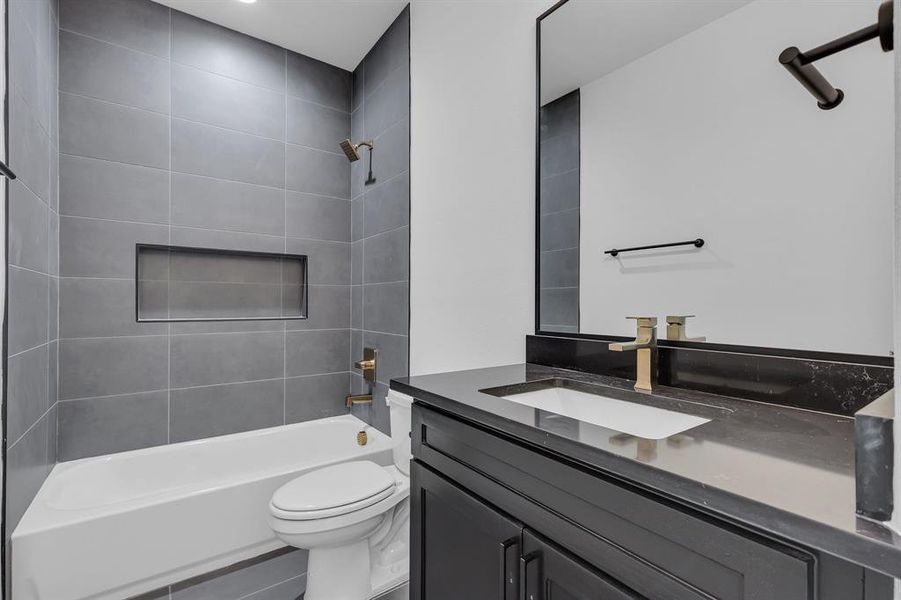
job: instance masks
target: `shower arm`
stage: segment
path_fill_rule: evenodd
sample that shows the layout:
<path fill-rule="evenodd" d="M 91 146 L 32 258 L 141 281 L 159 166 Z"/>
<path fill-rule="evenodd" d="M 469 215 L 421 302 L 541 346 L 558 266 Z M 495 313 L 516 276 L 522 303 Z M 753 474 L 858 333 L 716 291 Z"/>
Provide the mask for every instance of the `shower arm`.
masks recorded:
<path fill-rule="evenodd" d="M 842 51 L 874 39 L 879 38 L 883 51 L 888 52 L 893 50 L 893 0 L 886 0 L 879 6 L 877 23 L 817 47 L 807 52 L 802 52 L 796 47 L 789 47 L 780 54 L 779 61 L 817 100 L 820 108 L 826 110 L 832 109 L 840 104 L 844 97 L 842 90 L 833 87 L 812 63 Z"/>

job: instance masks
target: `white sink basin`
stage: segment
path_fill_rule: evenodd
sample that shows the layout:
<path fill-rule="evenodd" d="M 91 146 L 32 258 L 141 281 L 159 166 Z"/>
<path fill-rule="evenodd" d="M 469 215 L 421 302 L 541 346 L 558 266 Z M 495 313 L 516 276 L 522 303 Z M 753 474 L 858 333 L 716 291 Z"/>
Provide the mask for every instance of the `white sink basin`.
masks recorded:
<path fill-rule="evenodd" d="M 561 387 L 554 387 L 536 391 L 502 396 L 507 400 L 642 438 L 659 440 L 682 432 L 710 421 L 709 419 L 643 405 Z"/>

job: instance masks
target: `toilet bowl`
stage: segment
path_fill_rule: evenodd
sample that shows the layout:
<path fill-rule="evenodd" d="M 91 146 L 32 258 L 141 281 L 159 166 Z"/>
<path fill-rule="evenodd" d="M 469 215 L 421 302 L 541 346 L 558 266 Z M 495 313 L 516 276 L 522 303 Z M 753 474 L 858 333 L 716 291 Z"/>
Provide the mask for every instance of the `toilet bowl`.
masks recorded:
<path fill-rule="evenodd" d="M 305 600 L 369 600 L 405 584 L 409 576 L 409 505 L 410 417 L 412 398 L 392 391 L 388 395 L 394 462 L 393 466 L 381 466 L 369 461 L 354 461 L 332 465 L 305 474 L 280 487 L 272 497 L 269 507 L 269 523 L 276 535 L 288 545 L 309 550 Z"/>

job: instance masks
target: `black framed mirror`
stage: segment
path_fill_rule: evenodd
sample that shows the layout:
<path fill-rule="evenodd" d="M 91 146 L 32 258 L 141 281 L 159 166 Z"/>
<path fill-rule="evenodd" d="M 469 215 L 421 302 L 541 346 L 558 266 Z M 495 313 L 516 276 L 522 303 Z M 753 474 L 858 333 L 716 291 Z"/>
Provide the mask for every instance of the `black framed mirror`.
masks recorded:
<path fill-rule="evenodd" d="M 790 46 L 809 51 L 878 21 L 879 1 L 836 3 L 825 0 L 648 0 L 644 2 L 563 0 L 537 19 L 536 162 L 536 334 L 617 340 L 635 337 L 630 315 L 657 316 L 662 345 L 793 356 L 864 359 L 891 365 L 893 273 L 894 58 L 873 36 L 817 62 L 817 67 L 844 96 L 839 106 L 820 106 L 779 59 Z M 667 316 L 695 315 L 667 339 Z"/>

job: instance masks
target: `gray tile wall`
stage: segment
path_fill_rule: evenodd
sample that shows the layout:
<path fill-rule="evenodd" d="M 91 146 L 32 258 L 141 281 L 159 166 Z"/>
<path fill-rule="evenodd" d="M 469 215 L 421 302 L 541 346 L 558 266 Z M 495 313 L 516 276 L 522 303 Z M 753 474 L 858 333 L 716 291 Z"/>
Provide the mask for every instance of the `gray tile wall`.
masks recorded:
<path fill-rule="evenodd" d="M 409 210 L 410 202 L 409 169 L 409 8 L 406 8 L 367 55 L 354 72 L 351 124 L 354 140 L 374 139 L 373 173 L 376 182 L 366 183 L 370 158 L 367 151 L 351 168 L 352 310 L 352 361 L 361 359 L 363 346 L 379 349 L 377 384 L 373 390 L 374 401 L 371 407 L 358 408 L 360 415 L 382 431 L 390 431 L 385 397 L 390 379 L 408 375 L 409 291 Z M 353 376 L 354 393 L 366 392 L 369 388 L 356 371 Z"/>
<path fill-rule="evenodd" d="M 8 49 L 9 165 L 19 178 L 9 184 L 8 283 L 9 301 L 8 310 L 7 485 L 6 542 L 56 461 L 58 332 L 57 322 L 58 274 L 58 177 L 57 78 L 58 68 L 57 5 L 51 0 L 10 0 L 8 7 Z"/>
<path fill-rule="evenodd" d="M 341 414 L 350 384 L 351 221 L 350 168 L 337 143 L 350 135 L 351 73 L 144 0 L 60 0 L 60 224 L 59 459 L 66 460 L 212 436 Z M 140 243 L 309 254 L 310 319 L 302 321 L 135 323 L 134 244 Z M 225 308 L 241 299 L 220 298 Z"/>
<path fill-rule="evenodd" d="M 545 331 L 579 333 L 580 203 L 580 92 L 576 90 L 542 107 L 541 112 L 540 177 L 540 232 L 539 249 L 540 271 L 540 328 Z"/>

